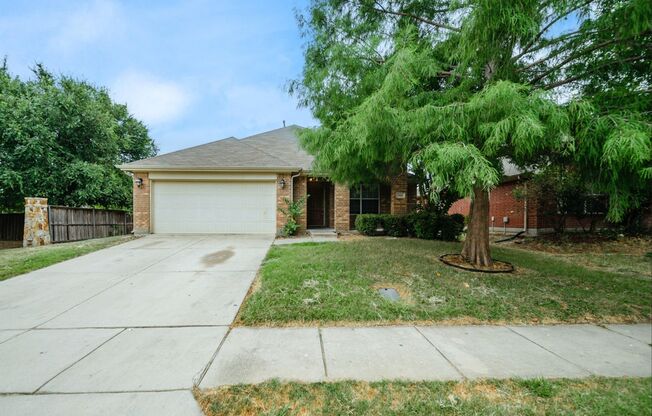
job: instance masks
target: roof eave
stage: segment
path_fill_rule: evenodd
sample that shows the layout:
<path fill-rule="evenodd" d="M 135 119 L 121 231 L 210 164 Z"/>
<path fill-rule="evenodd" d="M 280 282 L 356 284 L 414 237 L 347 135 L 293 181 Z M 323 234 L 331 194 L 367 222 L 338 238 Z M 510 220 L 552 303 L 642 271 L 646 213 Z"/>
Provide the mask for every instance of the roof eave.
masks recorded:
<path fill-rule="evenodd" d="M 122 171 L 131 172 L 214 172 L 232 172 L 236 171 L 241 172 L 269 172 L 278 173 L 295 172 L 303 169 L 300 167 L 293 167 L 289 166 L 277 167 L 219 167 L 209 166 L 205 167 L 197 166 L 139 166 L 120 165 L 116 166 Z"/>

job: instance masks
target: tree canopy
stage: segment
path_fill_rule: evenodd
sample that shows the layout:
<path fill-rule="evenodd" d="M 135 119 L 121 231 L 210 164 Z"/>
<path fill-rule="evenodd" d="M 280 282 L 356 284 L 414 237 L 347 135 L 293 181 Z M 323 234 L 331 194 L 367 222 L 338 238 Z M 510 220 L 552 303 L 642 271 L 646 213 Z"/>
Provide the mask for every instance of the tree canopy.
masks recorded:
<path fill-rule="evenodd" d="M 113 103 L 106 90 L 67 76 L 55 76 L 39 64 L 34 69 L 34 79 L 25 81 L 11 75 L 5 63 L 0 70 L 0 210 L 8 211 L 22 209 L 24 196 L 48 197 L 50 203 L 74 206 L 94 206 L 110 208 L 129 208 L 131 204 L 131 179 L 115 165 L 156 155 L 157 149 L 144 124 L 130 115 L 125 105 Z"/>
<path fill-rule="evenodd" d="M 525 169 L 540 169 L 562 160 L 573 163 L 596 192 L 609 193 L 609 220 L 620 220 L 627 209 L 637 204 L 636 193 L 651 184 L 652 168 L 650 77 L 652 73 L 652 4 L 646 0 L 547 0 L 429 0 L 314 0 L 305 14 L 299 15 L 299 22 L 308 40 L 303 75 L 289 87 L 320 121 L 322 127 L 304 132 L 303 143 L 316 157 L 318 166 L 336 179 L 351 182 L 384 178 L 410 165 L 425 169 L 435 189 L 453 188 L 461 197 L 486 198 L 486 192 L 500 182 L 505 159 Z M 465 245 L 481 244 L 483 261 L 472 255 L 472 263 L 488 263 L 488 237 L 483 230 L 479 243 L 474 236 L 484 227 L 480 224 L 471 227 Z M 472 222 L 489 213 L 476 214 L 472 205 Z M 488 211 L 488 203 L 482 203 L 482 210 Z"/>

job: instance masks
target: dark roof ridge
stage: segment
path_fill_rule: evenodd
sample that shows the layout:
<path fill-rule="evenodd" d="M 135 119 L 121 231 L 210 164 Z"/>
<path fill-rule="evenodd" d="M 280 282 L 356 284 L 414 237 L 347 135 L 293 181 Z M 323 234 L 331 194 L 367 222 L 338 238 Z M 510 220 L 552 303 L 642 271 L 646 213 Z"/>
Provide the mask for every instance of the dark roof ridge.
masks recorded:
<path fill-rule="evenodd" d="M 257 133 L 253 135 L 238 139 L 243 141 L 255 138 L 259 136 L 265 135 L 281 130 L 292 128 L 296 128 L 303 129 L 304 127 L 294 124 L 278 128 L 263 132 Z"/>

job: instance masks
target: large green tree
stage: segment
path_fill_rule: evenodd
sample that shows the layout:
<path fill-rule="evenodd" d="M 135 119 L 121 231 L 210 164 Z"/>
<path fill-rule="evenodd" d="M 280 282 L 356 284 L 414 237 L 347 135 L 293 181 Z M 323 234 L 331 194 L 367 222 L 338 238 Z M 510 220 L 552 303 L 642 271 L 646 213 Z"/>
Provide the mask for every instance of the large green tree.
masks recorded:
<path fill-rule="evenodd" d="M 131 204 L 131 179 L 115 165 L 155 155 L 157 149 L 144 124 L 131 116 L 125 105 L 113 103 L 106 90 L 67 76 L 55 77 L 41 65 L 34 67 L 34 79 L 25 81 L 11 75 L 5 63 L 0 70 L 0 210 L 9 211 L 21 209 L 26 196 L 48 197 L 50 203 L 74 206 L 93 206 L 113 208 L 129 208 Z"/>
<path fill-rule="evenodd" d="M 292 82 L 290 88 L 321 122 L 321 127 L 303 132 L 303 144 L 316 155 L 317 165 L 338 180 L 348 182 L 385 179 L 413 165 L 426 172 L 434 190 L 452 189 L 462 196 L 472 196 L 471 221 L 461 255 L 477 266 L 491 266 L 488 232 L 489 191 L 501 181 L 503 163 L 511 162 L 525 169 L 540 169 L 560 161 L 574 163 L 592 183 L 592 189 L 609 194 L 609 220 L 619 220 L 630 207 L 637 205 L 636 193 L 649 185 L 652 178 L 649 105 L 652 28 L 652 4 L 647 0 L 614 1 L 610 0 L 427 0 L 314 0 L 306 12 L 298 17 L 307 41 L 302 78 Z"/>

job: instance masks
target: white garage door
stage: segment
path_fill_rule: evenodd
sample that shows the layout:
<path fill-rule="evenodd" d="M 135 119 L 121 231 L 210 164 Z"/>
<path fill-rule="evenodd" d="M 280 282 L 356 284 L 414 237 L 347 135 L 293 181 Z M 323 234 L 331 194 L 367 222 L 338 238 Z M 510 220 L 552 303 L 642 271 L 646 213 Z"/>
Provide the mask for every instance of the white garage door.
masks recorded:
<path fill-rule="evenodd" d="M 275 182 L 188 182 L 154 181 L 153 186 L 152 203 L 153 233 L 276 233 L 276 195 Z"/>

